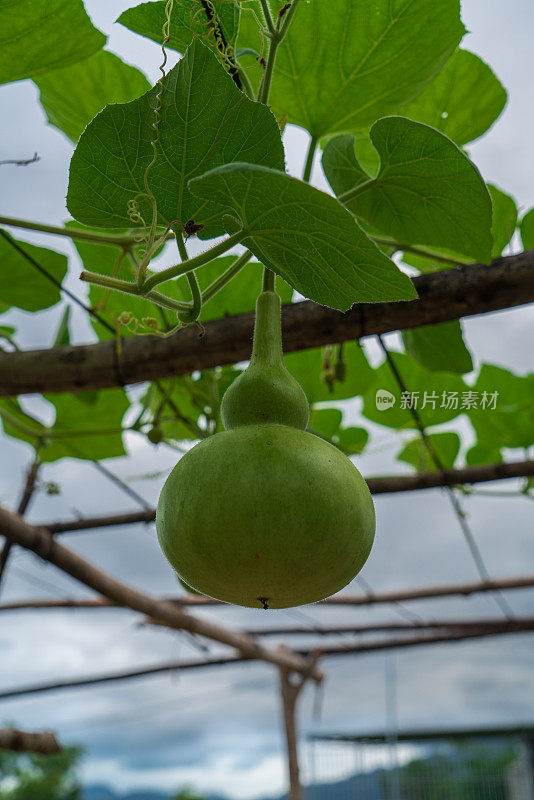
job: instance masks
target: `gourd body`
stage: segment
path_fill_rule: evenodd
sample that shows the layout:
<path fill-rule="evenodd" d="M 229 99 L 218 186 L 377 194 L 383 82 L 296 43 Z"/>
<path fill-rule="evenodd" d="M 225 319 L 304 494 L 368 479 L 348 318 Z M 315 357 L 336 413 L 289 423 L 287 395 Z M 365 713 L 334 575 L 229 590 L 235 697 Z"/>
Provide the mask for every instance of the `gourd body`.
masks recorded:
<path fill-rule="evenodd" d="M 178 463 L 165 483 L 158 506 L 156 522 L 160 544 L 168 560 L 182 579 L 198 591 L 226 602 L 253 607 L 283 608 L 317 601 L 341 589 L 359 572 L 371 551 L 375 526 L 374 506 L 367 485 L 350 460 L 333 445 L 305 431 L 280 424 L 243 426 L 216 434 L 192 448 Z"/>

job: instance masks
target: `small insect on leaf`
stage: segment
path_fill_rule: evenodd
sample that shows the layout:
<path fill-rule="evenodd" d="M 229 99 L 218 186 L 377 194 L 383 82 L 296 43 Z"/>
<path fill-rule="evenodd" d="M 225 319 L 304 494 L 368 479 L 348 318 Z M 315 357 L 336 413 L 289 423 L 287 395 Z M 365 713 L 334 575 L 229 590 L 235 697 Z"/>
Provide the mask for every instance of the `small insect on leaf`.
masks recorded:
<path fill-rule="evenodd" d="M 190 219 L 183 225 L 183 229 L 185 234 L 186 239 L 194 235 L 200 231 L 205 226 L 199 223 L 197 224 L 194 219 Z"/>

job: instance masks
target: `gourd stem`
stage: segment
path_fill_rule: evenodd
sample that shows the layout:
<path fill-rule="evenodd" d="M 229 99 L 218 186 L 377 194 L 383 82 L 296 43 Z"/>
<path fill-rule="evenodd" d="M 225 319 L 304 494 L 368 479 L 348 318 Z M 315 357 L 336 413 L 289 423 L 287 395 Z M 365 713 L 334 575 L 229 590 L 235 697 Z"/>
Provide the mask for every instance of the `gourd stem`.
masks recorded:
<path fill-rule="evenodd" d="M 273 271 L 265 267 L 263 274 L 263 280 L 262 291 L 268 291 L 275 292 L 275 275 Z"/>
<path fill-rule="evenodd" d="M 274 291 L 268 290 L 261 293 L 258 297 L 256 304 L 256 313 L 251 364 L 276 365 L 283 363 L 281 331 L 281 303 L 280 298 Z"/>

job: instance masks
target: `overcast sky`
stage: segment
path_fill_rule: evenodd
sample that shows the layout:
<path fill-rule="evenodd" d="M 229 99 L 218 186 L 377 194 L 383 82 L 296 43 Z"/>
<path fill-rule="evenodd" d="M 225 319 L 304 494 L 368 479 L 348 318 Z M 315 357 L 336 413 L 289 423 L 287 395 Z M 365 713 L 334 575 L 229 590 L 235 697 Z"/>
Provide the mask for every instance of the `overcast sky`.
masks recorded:
<path fill-rule="evenodd" d="M 121 790 L 147 786 L 171 790 L 183 783 L 245 799 L 279 792 L 285 783 L 275 673 L 266 666 L 251 664 L 18 699 L 1 704 L 0 719 L 31 729 L 55 728 L 63 743 L 79 743 L 85 747 L 84 776 L 89 783 L 108 783 Z M 534 722 L 534 638 L 526 635 L 400 651 L 396 657 L 399 726 L 421 726 Z M 3 614 L 0 623 L 0 684 L 2 688 L 111 670 L 128 669 L 166 659 L 199 655 L 192 643 L 179 634 L 142 628 L 132 613 L 113 610 Z M 463 0 L 463 18 L 469 32 L 462 44 L 488 61 L 509 92 L 508 106 L 494 128 L 469 150 L 486 179 L 512 194 L 524 210 L 534 204 L 532 78 L 533 1 Z M 445 495 L 438 491 L 376 498 L 378 526 L 375 546 L 362 575 L 376 589 L 476 579 L 476 573 Z M 67 218 L 64 200 L 72 146 L 60 132 L 46 124 L 34 84 L 23 82 L 0 87 L 1 158 L 27 157 L 37 150 L 42 160 L 28 168 L 2 167 L 2 214 L 60 224 Z M 301 731 L 382 729 L 385 724 L 385 655 L 331 659 L 324 662 L 327 675 L 320 720 L 312 719 L 313 691 L 308 688 L 301 707 Z M 67 536 L 65 542 L 104 569 L 146 591 L 160 594 L 176 590 L 173 575 L 158 547 L 153 526 L 140 526 Z M 469 519 L 492 576 L 534 572 L 531 500 L 479 497 L 464 501 Z M 36 521 L 135 508 L 131 500 L 110 484 L 89 464 L 65 459 L 43 469 L 43 478 L 59 483 L 62 494 L 53 498 L 40 491 L 28 517 Z M 532 310 L 519 309 L 465 321 L 465 331 L 477 363 L 497 363 L 523 373 L 533 368 Z M 336 623 L 402 619 L 395 608 L 349 610 L 313 607 L 298 611 L 265 612 L 224 608 L 202 612 L 206 617 L 234 626 L 304 622 Z M 2 599 L 84 595 L 83 588 L 26 552 L 14 551 Z M 95 24 L 109 35 L 108 48 L 156 79 L 160 53 L 157 46 L 112 23 L 132 2 L 85 0 Z M 127 436 L 128 456 L 108 464 L 125 478 L 159 470 L 161 477 L 131 484 L 153 504 L 176 455 L 165 447 L 154 448 L 133 434 Z M 371 428 L 373 437 L 367 453 L 356 462 L 365 475 L 403 471 L 394 457 L 399 447 L 399 436 L 361 419 L 359 400 L 347 407 L 350 421 Z M 0 501 L 14 507 L 32 452 L 28 446 L 1 436 Z M 414 604 L 408 608 L 426 616 L 496 615 L 500 612 L 490 596 Z M 9 315 L 25 327 L 18 338 L 23 346 L 35 346 L 51 339 L 59 311 L 55 308 L 40 315 Z M 71 255 L 69 286 L 84 295 L 78 280 L 79 264 L 68 242 L 17 232 L 19 238 L 46 244 Z M 292 173 L 300 174 L 305 134 L 291 127 L 286 134 L 287 159 Z M 515 613 L 533 613 L 534 592 L 524 590 L 507 595 Z M 76 340 L 89 341 L 92 334 L 82 315 L 75 314 Z M 461 418 L 449 427 L 470 434 Z M 317 185 L 325 186 L 318 166 L 313 174 Z M 516 488 L 510 483 L 490 488 Z"/>

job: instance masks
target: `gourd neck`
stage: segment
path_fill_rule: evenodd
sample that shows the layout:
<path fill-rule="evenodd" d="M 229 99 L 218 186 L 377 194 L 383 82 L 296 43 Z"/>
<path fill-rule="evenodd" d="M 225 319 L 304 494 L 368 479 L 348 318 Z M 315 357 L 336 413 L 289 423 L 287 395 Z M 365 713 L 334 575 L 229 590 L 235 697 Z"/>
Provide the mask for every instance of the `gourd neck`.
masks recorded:
<path fill-rule="evenodd" d="M 251 366 L 262 365 L 272 366 L 283 363 L 282 339 L 281 334 L 281 299 L 274 291 L 264 291 L 257 297 L 256 308 L 256 318 L 255 322 L 252 353 L 250 362 Z"/>

